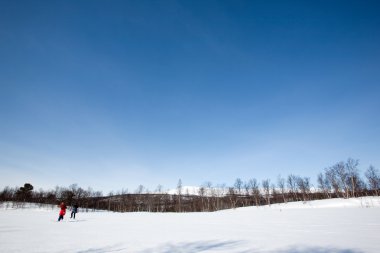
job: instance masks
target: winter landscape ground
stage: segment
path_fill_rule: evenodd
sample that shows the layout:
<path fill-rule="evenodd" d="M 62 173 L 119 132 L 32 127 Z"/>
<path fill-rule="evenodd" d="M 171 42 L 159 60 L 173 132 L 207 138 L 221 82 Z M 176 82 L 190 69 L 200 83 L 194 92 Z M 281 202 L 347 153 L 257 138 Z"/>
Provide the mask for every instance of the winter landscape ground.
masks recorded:
<path fill-rule="evenodd" d="M 304 253 L 308 252 L 315 253 L 359 253 L 363 252 L 376 253 L 380 251 L 380 197 L 375 197 L 349 199 L 336 199 L 306 202 L 299 202 L 258 207 L 250 207 L 207 213 L 123 213 L 101 212 L 79 212 L 76 220 L 71 220 L 67 214 L 63 222 L 57 222 L 58 207 L 46 207 L 40 208 L 30 205 L 22 209 L 14 209 L 10 203 L 2 203 L 0 210 L 0 252 L 75 252 L 79 253 L 102 252 L 173 253 L 210 252 L 253 253 L 257 252 Z"/>

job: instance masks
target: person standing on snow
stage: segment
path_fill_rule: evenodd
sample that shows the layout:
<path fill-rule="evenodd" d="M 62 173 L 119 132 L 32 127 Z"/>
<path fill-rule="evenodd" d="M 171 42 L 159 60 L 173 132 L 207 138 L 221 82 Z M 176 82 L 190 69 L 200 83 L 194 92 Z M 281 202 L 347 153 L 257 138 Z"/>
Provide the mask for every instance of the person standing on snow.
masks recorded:
<path fill-rule="evenodd" d="M 78 211 L 78 206 L 79 205 L 75 204 L 72 206 L 71 213 L 71 217 L 69 218 L 74 218 L 75 220 L 75 216 Z"/>
<path fill-rule="evenodd" d="M 60 209 L 61 207 L 59 215 L 58 222 L 61 220 L 63 220 L 64 216 L 66 213 L 66 208 L 67 208 L 64 202 L 63 202 L 59 205 Z"/>

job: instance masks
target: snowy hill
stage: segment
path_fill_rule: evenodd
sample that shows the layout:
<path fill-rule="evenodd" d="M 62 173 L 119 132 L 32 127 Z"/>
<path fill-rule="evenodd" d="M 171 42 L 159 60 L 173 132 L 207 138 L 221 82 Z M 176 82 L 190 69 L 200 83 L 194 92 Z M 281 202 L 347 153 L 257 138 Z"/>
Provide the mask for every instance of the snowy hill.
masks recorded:
<path fill-rule="evenodd" d="M 79 212 L 76 220 L 70 220 L 68 212 L 63 222 L 57 222 L 58 214 L 58 207 L 40 207 L 33 205 L 25 205 L 23 209 L 15 209 L 3 203 L 0 207 L 0 252 L 98 252 L 177 253 L 203 252 L 254 253 L 260 252 L 301 253 L 343 253 L 380 252 L 380 197 L 374 197 L 351 199 L 336 199 L 306 202 L 300 202 L 258 207 L 250 207 L 207 213 L 141 213 Z"/>

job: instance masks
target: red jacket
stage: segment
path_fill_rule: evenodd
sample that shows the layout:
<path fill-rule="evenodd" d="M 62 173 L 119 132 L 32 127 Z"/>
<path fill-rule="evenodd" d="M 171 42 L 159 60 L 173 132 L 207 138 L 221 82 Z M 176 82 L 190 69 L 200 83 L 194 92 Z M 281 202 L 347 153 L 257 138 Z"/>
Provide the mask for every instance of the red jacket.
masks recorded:
<path fill-rule="evenodd" d="M 65 204 L 61 204 L 60 207 L 61 209 L 59 215 L 60 215 L 64 216 L 66 212 L 66 205 Z"/>

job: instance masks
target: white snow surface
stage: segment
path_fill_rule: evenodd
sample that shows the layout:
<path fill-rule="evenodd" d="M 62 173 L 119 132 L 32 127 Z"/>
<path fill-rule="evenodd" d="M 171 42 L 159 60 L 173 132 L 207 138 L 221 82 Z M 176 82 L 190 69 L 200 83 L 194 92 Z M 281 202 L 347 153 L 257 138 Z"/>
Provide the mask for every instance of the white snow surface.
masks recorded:
<path fill-rule="evenodd" d="M 69 210 L 62 222 L 57 222 L 59 207 L 27 205 L 22 209 L 13 209 L 11 203 L 0 204 L 0 252 L 64 252 L 87 253 L 113 252 L 162 253 L 183 253 L 202 252 L 247 253 L 265 252 L 270 253 L 360 253 L 364 252 L 373 253 L 380 253 L 380 197 L 375 197 L 348 199 L 337 199 L 279 204 L 269 206 L 240 208 L 209 213 L 142 213 L 85 212 L 81 208 L 76 220 L 71 220 Z"/>

